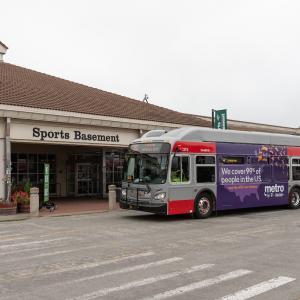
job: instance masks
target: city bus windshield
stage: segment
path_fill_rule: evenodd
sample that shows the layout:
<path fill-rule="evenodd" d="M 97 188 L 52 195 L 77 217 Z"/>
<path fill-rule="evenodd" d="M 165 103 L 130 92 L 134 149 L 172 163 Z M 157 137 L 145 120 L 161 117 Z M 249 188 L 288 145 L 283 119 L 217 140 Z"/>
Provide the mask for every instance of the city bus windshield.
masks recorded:
<path fill-rule="evenodd" d="M 124 169 L 124 181 L 129 182 L 135 183 L 154 184 L 162 184 L 166 182 L 169 157 L 170 145 L 163 143 L 157 143 L 155 144 L 147 144 L 131 145 L 129 154 L 127 154 Z M 153 151 L 154 152 L 159 151 L 165 153 L 149 153 Z M 144 153 L 147 151 L 148 153 Z"/>

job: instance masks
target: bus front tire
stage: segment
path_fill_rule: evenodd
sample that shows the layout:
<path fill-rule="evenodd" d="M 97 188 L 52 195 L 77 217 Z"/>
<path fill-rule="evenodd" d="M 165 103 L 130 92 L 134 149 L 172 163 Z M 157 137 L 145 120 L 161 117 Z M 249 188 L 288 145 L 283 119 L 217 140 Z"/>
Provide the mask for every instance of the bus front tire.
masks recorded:
<path fill-rule="evenodd" d="M 213 210 L 213 202 L 212 197 L 210 194 L 206 193 L 202 193 L 196 198 L 195 203 L 195 212 L 194 214 L 195 218 L 200 219 L 204 219 L 210 217 L 211 214 Z"/>
<path fill-rule="evenodd" d="M 289 195 L 289 208 L 293 209 L 297 209 L 300 208 L 300 192 L 299 188 L 292 188 L 292 189 Z"/>

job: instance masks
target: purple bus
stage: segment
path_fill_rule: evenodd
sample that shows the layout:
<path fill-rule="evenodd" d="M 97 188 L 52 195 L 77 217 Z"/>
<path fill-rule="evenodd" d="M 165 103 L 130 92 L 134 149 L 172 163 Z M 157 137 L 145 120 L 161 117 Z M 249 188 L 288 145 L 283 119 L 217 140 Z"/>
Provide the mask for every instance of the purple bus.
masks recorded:
<path fill-rule="evenodd" d="M 207 218 L 215 211 L 279 205 L 286 205 L 294 209 L 300 208 L 300 137 L 290 135 L 272 134 L 223 130 L 207 129 L 196 127 L 186 127 L 167 132 L 160 130 L 150 131 L 130 145 L 125 164 L 120 205 L 122 209 L 133 209 L 167 215 L 184 214 L 192 214 L 197 218 Z"/>

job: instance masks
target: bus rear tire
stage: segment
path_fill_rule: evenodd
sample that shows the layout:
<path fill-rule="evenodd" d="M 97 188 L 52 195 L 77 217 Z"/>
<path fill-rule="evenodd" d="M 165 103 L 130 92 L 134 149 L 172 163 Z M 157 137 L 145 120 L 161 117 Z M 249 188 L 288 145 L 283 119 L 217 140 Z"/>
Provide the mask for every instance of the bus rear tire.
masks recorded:
<path fill-rule="evenodd" d="M 292 188 L 289 195 L 289 208 L 293 209 L 297 209 L 300 208 L 300 192 L 299 188 Z"/>
<path fill-rule="evenodd" d="M 212 196 L 208 193 L 202 192 L 195 200 L 195 212 L 194 214 L 195 218 L 200 219 L 204 219 L 210 217 L 211 213 L 212 215 L 213 207 L 213 201 Z"/>

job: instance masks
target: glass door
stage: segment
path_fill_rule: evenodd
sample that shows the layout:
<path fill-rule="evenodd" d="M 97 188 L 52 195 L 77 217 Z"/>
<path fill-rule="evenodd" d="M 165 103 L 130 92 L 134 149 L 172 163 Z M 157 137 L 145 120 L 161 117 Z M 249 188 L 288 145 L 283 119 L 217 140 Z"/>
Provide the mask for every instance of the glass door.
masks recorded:
<path fill-rule="evenodd" d="M 75 181 L 76 196 L 86 196 L 95 195 L 99 193 L 99 179 L 98 181 L 99 173 L 99 165 L 97 164 L 85 163 L 77 163 L 76 166 L 76 183 Z"/>

